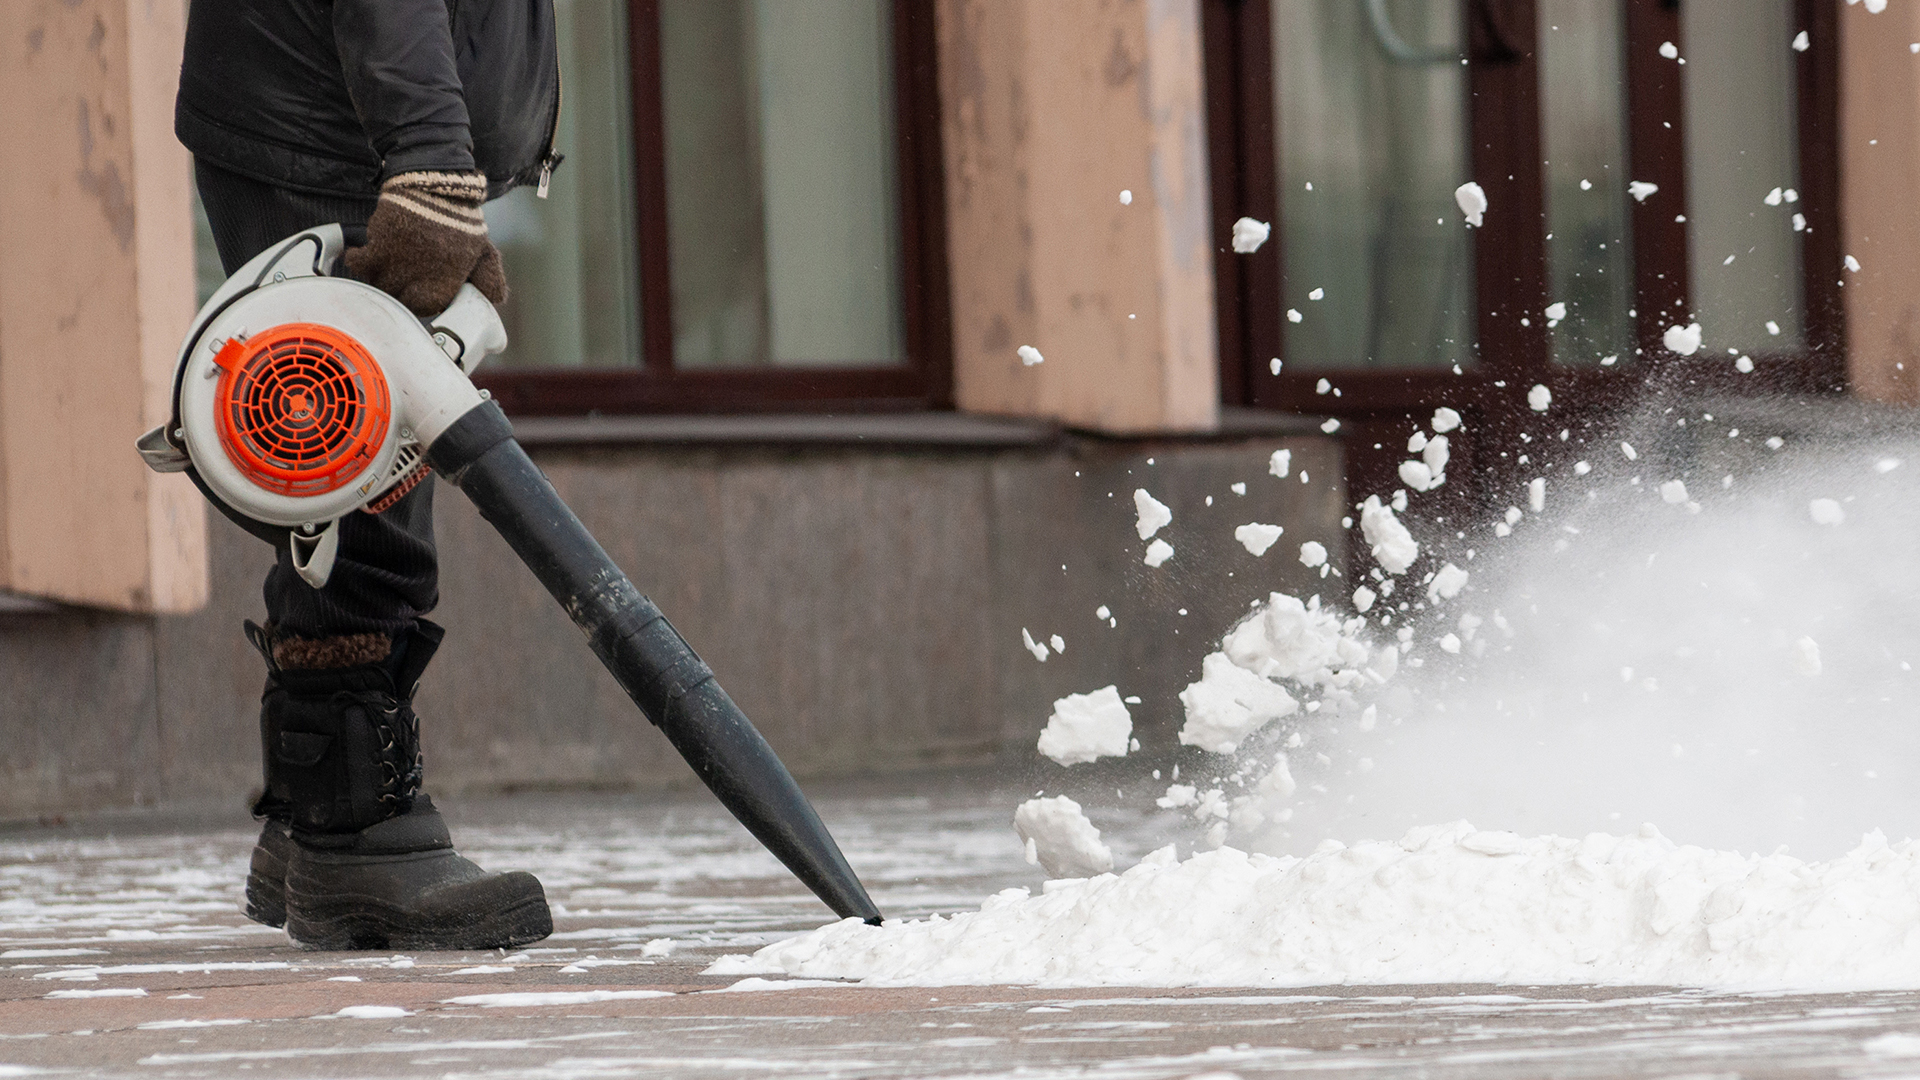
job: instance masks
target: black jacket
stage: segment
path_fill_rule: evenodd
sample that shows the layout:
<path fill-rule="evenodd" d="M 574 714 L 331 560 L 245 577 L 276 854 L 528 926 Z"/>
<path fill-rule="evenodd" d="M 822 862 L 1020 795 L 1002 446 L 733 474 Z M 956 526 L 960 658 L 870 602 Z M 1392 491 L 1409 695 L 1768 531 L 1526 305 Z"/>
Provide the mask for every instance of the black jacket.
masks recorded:
<path fill-rule="evenodd" d="M 176 114 L 176 134 L 197 158 L 277 186 L 323 194 L 368 195 L 394 173 L 424 169 L 481 170 L 489 177 L 490 196 L 537 180 L 544 164 L 557 160 L 551 147 L 559 105 L 559 79 L 552 0 L 191 0 Z"/>

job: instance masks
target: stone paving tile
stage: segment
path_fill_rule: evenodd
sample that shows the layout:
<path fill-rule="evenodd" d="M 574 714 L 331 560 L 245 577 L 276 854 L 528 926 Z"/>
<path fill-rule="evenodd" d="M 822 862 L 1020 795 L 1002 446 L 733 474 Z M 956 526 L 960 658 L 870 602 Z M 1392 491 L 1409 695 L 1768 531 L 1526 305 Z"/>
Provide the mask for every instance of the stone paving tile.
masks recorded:
<path fill-rule="evenodd" d="M 164 816 L 0 832 L 0 1075 L 66 1074 L 109 1077 L 782 1077 L 1179 1078 L 1226 1070 L 1245 1078 L 1321 1072 L 1360 1077 L 1920 1077 L 1920 994 L 1738 995 L 1656 988 L 1370 987 L 1231 989 L 965 987 L 893 988 L 702 976 L 711 960 L 823 922 L 826 913 L 704 798 L 577 797 L 466 800 L 451 812 L 464 848 L 488 866 L 534 868 L 546 881 L 558 915 L 555 938 L 513 953 L 306 953 L 237 914 L 250 830 Z M 820 800 L 822 811 L 890 916 L 969 908 L 1000 887 L 1038 884 L 1005 820 L 1015 794 L 969 779 L 916 794 L 844 788 Z M 1150 820 L 1102 820 L 1121 851 L 1137 857 L 1154 843 Z M 647 954 L 659 938 L 674 942 L 668 955 Z"/>

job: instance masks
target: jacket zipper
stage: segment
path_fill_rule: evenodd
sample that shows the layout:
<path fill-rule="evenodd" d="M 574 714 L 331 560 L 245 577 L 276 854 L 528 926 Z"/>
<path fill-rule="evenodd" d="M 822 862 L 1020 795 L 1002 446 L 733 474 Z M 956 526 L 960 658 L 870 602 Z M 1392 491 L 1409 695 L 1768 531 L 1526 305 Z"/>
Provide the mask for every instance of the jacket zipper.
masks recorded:
<path fill-rule="evenodd" d="M 559 160 L 557 149 L 558 124 L 564 99 L 564 84 L 561 69 L 556 64 L 556 102 L 550 127 L 548 151 L 540 163 L 536 192 L 536 196 L 541 199 L 548 199 L 552 173 Z"/>

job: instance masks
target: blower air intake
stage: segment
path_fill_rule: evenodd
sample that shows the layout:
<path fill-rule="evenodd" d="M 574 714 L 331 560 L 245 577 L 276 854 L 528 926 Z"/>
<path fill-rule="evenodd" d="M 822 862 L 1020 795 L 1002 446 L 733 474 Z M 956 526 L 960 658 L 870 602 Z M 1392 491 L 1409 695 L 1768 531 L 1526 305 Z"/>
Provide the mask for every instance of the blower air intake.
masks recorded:
<path fill-rule="evenodd" d="M 287 551 L 299 574 L 317 589 L 328 581 L 337 551 L 339 520 L 352 512 L 379 512 L 433 470 L 460 488 L 574 620 L 603 664 L 727 808 L 836 914 L 878 924 L 880 914 L 785 766 L 657 607 L 633 587 L 518 445 L 504 413 L 469 381 L 472 367 L 507 344 L 497 311 L 469 284 L 442 314 L 422 321 L 391 297 L 364 284 L 330 274 L 344 246 L 339 226 L 302 231 L 252 260 L 226 281 L 201 309 L 179 353 L 173 389 L 173 419 L 139 439 L 140 454 L 156 472 L 184 472 L 223 513 L 249 532 Z"/>

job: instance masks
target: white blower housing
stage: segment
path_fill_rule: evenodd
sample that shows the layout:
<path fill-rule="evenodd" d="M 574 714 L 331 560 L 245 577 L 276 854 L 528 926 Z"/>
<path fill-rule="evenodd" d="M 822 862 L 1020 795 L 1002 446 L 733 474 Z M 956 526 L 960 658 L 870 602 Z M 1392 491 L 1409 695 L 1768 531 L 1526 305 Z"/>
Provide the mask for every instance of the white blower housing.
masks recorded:
<path fill-rule="evenodd" d="M 251 260 L 223 284 L 200 310 L 182 347 L 176 367 L 173 422 L 142 437 L 138 447 L 150 466 L 161 471 L 195 470 L 211 495 L 245 518 L 288 529 L 295 568 L 317 589 L 329 578 L 337 548 L 339 518 L 407 491 L 427 475 L 424 451 L 455 421 L 486 399 L 468 377 L 483 358 L 506 347 L 506 335 L 495 308 L 471 285 L 463 285 L 454 302 L 440 315 L 423 321 L 386 293 L 348 278 L 330 276 L 345 244 L 338 224 L 301 231 Z"/>

